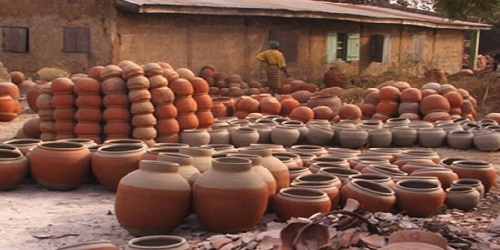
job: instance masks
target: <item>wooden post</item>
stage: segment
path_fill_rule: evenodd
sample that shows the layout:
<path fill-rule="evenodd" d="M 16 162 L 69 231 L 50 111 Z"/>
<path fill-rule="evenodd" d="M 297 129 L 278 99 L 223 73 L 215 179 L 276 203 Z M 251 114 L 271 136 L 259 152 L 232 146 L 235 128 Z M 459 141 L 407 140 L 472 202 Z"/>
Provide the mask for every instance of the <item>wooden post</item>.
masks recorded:
<path fill-rule="evenodd" d="M 469 64 L 469 68 L 472 70 L 476 70 L 477 68 L 477 59 L 478 55 L 479 39 L 480 31 L 478 30 L 473 30 L 475 31 L 471 31 L 470 47 Z"/>

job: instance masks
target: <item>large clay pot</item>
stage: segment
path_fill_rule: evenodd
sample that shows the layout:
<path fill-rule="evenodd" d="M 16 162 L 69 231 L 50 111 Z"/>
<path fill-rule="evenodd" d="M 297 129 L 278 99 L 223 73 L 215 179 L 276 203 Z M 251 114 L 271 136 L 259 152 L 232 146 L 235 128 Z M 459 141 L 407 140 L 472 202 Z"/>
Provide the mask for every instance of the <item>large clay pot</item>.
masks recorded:
<path fill-rule="evenodd" d="M 25 179 L 28 174 L 28 160 L 20 151 L 16 150 L 4 149 L 0 149 L 0 190 L 8 190 L 16 188 Z"/>
<path fill-rule="evenodd" d="M 229 131 L 227 129 L 223 128 L 219 128 L 217 129 L 213 129 L 208 131 L 210 135 L 210 144 L 230 144 L 231 140 L 231 136 Z"/>
<path fill-rule="evenodd" d="M 139 169 L 132 172 L 123 177 L 119 182 L 116 194 L 115 207 L 115 211 L 116 217 L 121 226 L 134 235 L 143 235 L 164 234 L 169 232 L 178 226 L 187 214 L 189 210 L 191 197 L 191 188 L 187 180 L 178 174 L 178 164 L 158 161 L 143 160 L 139 164 Z"/>
<path fill-rule="evenodd" d="M 153 235 L 151 236 L 145 236 L 132 239 L 128 242 L 124 249 L 127 250 L 184 250 L 188 250 L 192 249 L 192 248 L 185 238 L 177 236 L 169 235 Z"/>
<path fill-rule="evenodd" d="M 5 144 L 7 144 L 12 145 L 16 147 L 20 150 L 22 154 L 26 155 L 28 151 L 32 148 L 36 147 L 38 144 L 42 142 L 42 140 L 38 139 L 33 139 L 27 138 L 25 139 L 13 139 L 6 141 L 2 142 Z"/>
<path fill-rule="evenodd" d="M 296 182 L 291 182 L 290 186 L 293 187 L 306 188 L 317 189 L 325 192 L 328 196 L 331 202 L 331 208 L 332 210 L 336 209 L 339 204 L 340 198 L 340 189 L 333 183 L 325 183 L 310 181 L 300 181 Z"/>
<path fill-rule="evenodd" d="M 347 199 L 349 198 L 357 200 L 362 208 L 370 212 L 390 212 L 395 204 L 396 202 L 396 196 L 394 191 L 390 188 L 382 184 L 373 181 L 358 179 L 352 179 L 346 182 L 343 186 L 341 190 L 342 203 L 345 204 Z"/>
<path fill-rule="evenodd" d="M 273 203 L 274 210 L 280 221 L 285 222 L 293 217 L 302 217 L 307 218 L 316 213 L 325 213 L 331 210 L 331 201 L 325 191 L 317 189 L 296 187 L 288 187 L 280 190 L 276 196 Z"/>
<path fill-rule="evenodd" d="M 290 147 L 296 143 L 299 140 L 300 134 L 299 130 L 295 127 L 283 125 L 280 125 L 273 128 L 272 127 L 271 136 L 271 140 L 273 143 L 282 145 L 286 147 Z"/>
<path fill-rule="evenodd" d="M 277 190 L 287 187 L 289 187 L 289 172 L 288 167 L 277 158 L 272 155 L 273 150 L 269 148 L 257 147 L 250 147 L 248 148 L 240 148 L 238 151 L 239 153 L 257 155 L 262 157 L 262 163 L 261 161 L 262 166 L 268 169 L 276 180 Z"/>
<path fill-rule="evenodd" d="M 368 132 L 368 144 L 370 147 L 383 148 L 390 147 L 392 143 L 393 138 L 392 137 L 392 133 L 389 129 L 383 128 L 381 129 L 369 129 Z"/>
<path fill-rule="evenodd" d="M 342 102 L 338 96 L 334 96 L 322 94 L 318 94 L 320 95 L 314 95 L 309 98 L 307 102 L 307 106 L 310 108 L 313 108 L 321 106 L 326 106 L 330 108 L 333 112 L 335 114 L 339 114 L 339 111 L 342 106 Z"/>
<path fill-rule="evenodd" d="M 121 178 L 133 171 L 138 169 L 141 156 L 147 151 L 147 147 L 142 142 L 137 144 L 117 143 L 104 145 L 97 150 L 92 156 L 92 169 L 99 183 L 106 188 L 110 190 L 115 191 Z"/>
<path fill-rule="evenodd" d="M 400 212 L 404 212 L 406 215 L 418 217 L 428 217 L 434 215 L 439 212 L 440 208 L 443 206 L 445 198 L 445 192 L 438 183 L 426 180 L 418 180 L 402 180 L 396 183 L 396 186 L 393 188 L 396 193 L 397 201 L 397 206 Z M 425 206 L 421 206 L 421 201 L 425 200 Z"/>
<path fill-rule="evenodd" d="M 344 147 L 355 149 L 360 148 L 366 145 L 368 141 L 368 133 L 367 131 L 363 129 L 351 128 L 345 128 L 341 130 L 339 140 L 340 138 L 340 144 Z"/>
<path fill-rule="evenodd" d="M 206 129 L 187 129 L 182 131 L 181 136 L 181 142 L 187 144 L 191 146 L 199 146 L 207 144 L 211 143 L 210 142 L 210 135 Z"/>
<path fill-rule="evenodd" d="M 254 143 L 257 143 L 259 140 L 259 136 L 260 136 L 257 130 L 258 129 L 247 127 L 241 127 L 239 128 L 231 131 L 230 135 L 232 144 L 237 148 L 242 147 L 249 146 Z"/>
<path fill-rule="evenodd" d="M 195 147 L 184 147 L 186 148 L 181 148 L 179 149 L 179 153 L 187 155 L 193 157 L 193 166 L 198 169 L 200 173 L 204 173 L 205 172 L 209 169 L 211 168 L 212 160 L 212 154 L 213 154 L 215 150 L 209 148 Z"/>
<path fill-rule="evenodd" d="M 422 114 L 426 115 L 433 112 L 449 112 L 450 110 L 450 104 L 446 98 L 441 95 L 437 94 L 433 94 L 428 96 L 424 97 L 420 103 L 420 110 Z"/>
<path fill-rule="evenodd" d="M 68 190 L 75 189 L 84 183 L 89 173 L 91 154 L 88 148 L 81 143 L 71 142 L 59 142 L 43 142 L 31 149 L 27 155 L 29 160 L 31 173 L 36 182 L 45 187 L 52 190 Z"/>
<path fill-rule="evenodd" d="M 436 148 L 441 146 L 445 143 L 447 135 L 447 133 L 441 128 L 422 128 L 418 130 L 418 140 L 421 146 L 423 147 Z"/>
<path fill-rule="evenodd" d="M 456 186 L 454 187 L 450 187 L 446 189 L 446 196 L 445 201 L 446 205 L 450 208 L 455 208 L 460 209 L 464 211 L 469 211 L 475 208 L 479 204 L 480 200 L 480 194 L 475 188 L 466 186 Z"/>
<path fill-rule="evenodd" d="M 484 197 L 484 186 L 480 180 L 471 178 L 463 178 L 453 181 L 450 187 L 462 187 L 460 186 L 472 187 L 478 191 L 481 199 Z"/>
<path fill-rule="evenodd" d="M 414 176 L 432 176 L 437 177 L 440 182 L 443 189 L 447 189 L 451 185 L 453 181 L 455 181 L 459 179 L 458 175 L 455 173 L 450 169 L 442 167 L 432 167 L 428 168 L 415 170 L 409 175 Z"/>
<path fill-rule="evenodd" d="M 211 231 L 226 232 L 236 232 L 250 229 L 257 225 L 257 224 L 265 213 L 268 201 L 268 187 L 264 180 L 255 172 L 251 170 L 252 164 L 251 160 L 243 158 L 233 157 L 224 157 L 214 159 L 212 163 L 212 168 L 199 177 L 193 185 L 193 195 L 194 209 L 201 225 Z"/>
<path fill-rule="evenodd" d="M 314 126 L 310 126 L 308 132 L 307 137 L 307 141 L 312 144 L 315 145 L 320 145 L 322 146 L 330 144 L 334 136 L 334 131 L 330 128 L 332 127 L 327 127 L 316 125 L 312 125 Z"/>
<path fill-rule="evenodd" d="M 488 162 L 480 160 L 458 160 L 460 161 L 455 161 L 447 167 L 454 171 L 458 174 L 459 178 L 471 178 L 480 180 L 484 186 L 485 193 L 489 192 L 492 186 L 495 185 L 497 177 L 496 171 L 492 164 Z"/>
<path fill-rule="evenodd" d="M 393 144 L 398 147 L 410 147 L 417 142 L 418 134 L 417 130 L 415 128 L 407 127 L 393 127 L 395 128 L 391 128 L 391 130 L 393 138 Z"/>
<path fill-rule="evenodd" d="M 481 133 L 478 133 L 474 135 L 473 142 L 474 145 L 478 150 L 483 151 L 494 152 L 499 150 L 500 148 L 500 133 L 496 132 L 485 132 Z"/>
<path fill-rule="evenodd" d="M 319 169 L 318 173 L 327 174 L 329 174 L 338 177 L 344 184 L 348 182 L 350 176 L 361 174 L 359 171 L 352 169 L 340 167 L 323 167 Z"/>
<path fill-rule="evenodd" d="M 395 185 L 395 182 L 393 181 L 391 176 L 382 174 L 365 174 L 361 173 L 363 174 L 353 175 L 348 177 L 349 181 L 358 179 L 370 181 L 378 183 L 391 188 Z"/>

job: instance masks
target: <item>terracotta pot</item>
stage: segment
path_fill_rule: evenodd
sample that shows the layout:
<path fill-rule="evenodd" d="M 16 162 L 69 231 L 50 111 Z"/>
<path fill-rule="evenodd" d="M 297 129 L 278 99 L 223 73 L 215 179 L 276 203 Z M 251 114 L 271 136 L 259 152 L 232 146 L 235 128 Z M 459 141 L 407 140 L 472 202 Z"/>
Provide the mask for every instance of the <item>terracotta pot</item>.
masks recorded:
<path fill-rule="evenodd" d="M 447 143 L 451 148 L 458 149 L 466 149 L 471 148 L 474 135 L 469 131 L 450 131 L 447 135 Z"/>
<path fill-rule="evenodd" d="M 341 106 L 339 110 L 338 109 L 338 114 L 341 119 L 357 120 L 361 118 L 362 114 L 362 112 L 360 108 L 356 105 L 352 104 L 346 104 L 342 106 Z"/>
<path fill-rule="evenodd" d="M 484 196 L 484 186 L 480 180 L 471 178 L 461 178 L 452 182 L 451 186 L 449 187 L 461 187 L 465 186 L 467 187 L 471 187 L 477 190 L 480 195 L 480 199 L 482 199 Z"/>
<path fill-rule="evenodd" d="M 393 139 L 392 136 L 392 132 L 388 129 L 384 128 L 382 129 L 372 129 L 368 130 L 368 145 L 371 147 L 378 147 L 383 148 L 390 147 L 392 143 Z"/>
<path fill-rule="evenodd" d="M 75 102 L 75 106 L 79 107 L 80 108 L 101 108 L 102 104 L 102 99 L 99 95 L 95 94 L 87 94 L 83 95 L 79 95 L 76 99 Z"/>
<path fill-rule="evenodd" d="M 132 104 L 130 107 L 130 113 L 133 114 L 134 114 L 153 113 L 155 109 L 153 105 L 150 101 L 143 101 L 139 102 L 133 103 Z"/>
<path fill-rule="evenodd" d="M 179 164 L 158 161 L 144 160 L 139 163 L 139 169 L 132 172 L 123 177 L 119 182 L 116 194 L 115 207 L 115 211 L 116 217 L 121 226 L 134 235 L 141 235 L 164 234 L 169 232 L 177 227 L 188 213 L 191 196 L 191 188 L 188 182 L 178 172 Z M 136 208 L 140 205 L 140 209 Z"/>
<path fill-rule="evenodd" d="M 340 200 L 340 189 L 333 183 L 325 183 L 310 181 L 300 181 L 298 182 L 291 182 L 291 187 L 306 188 L 315 189 L 323 191 L 327 194 L 331 202 L 331 209 L 333 210 L 337 208 L 339 204 Z"/>
<path fill-rule="evenodd" d="M 201 94 L 193 96 L 193 97 L 197 104 L 197 107 L 199 110 L 204 109 L 211 109 L 213 106 L 212 98 L 207 94 Z"/>
<path fill-rule="evenodd" d="M 349 176 L 357 175 L 361 173 L 361 172 L 358 171 L 353 169 L 338 167 L 323 167 L 319 169 L 318 173 L 329 174 L 338 177 L 342 182 L 344 184 L 349 180 Z"/>
<path fill-rule="evenodd" d="M 423 147 L 436 148 L 442 146 L 446 140 L 447 134 L 442 128 L 422 128 L 418 130 L 418 138 L 419 144 Z"/>
<path fill-rule="evenodd" d="M 29 88 L 26 92 L 26 99 L 30 108 L 31 109 L 36 112 L 40 109 L 39 108 L 37 104 L 37 99 L 40 94 L 41 94 L 42 86 L 43 84 L 47 84 L 45 82 L 41 83 L 39 83 L 37 82 L 36 84 L 30 87 Z"/>
<path fill-rule="evenodd" d="M 407 127 L 395 127 L 391 129 L 393 140 L 393 144 L 398 147 L 410 147 L 417 142 L 418 134 L 416 129 L 415 128 Z"/>
<path fill-rule="evenodd" d="M 0 97 L 0 121 L 4 121 L 5 122 L 10 121 L 14 119 L 18 116 L 16 109 L 19 104 L 19 103 L 10 96 L 8 95 L 3 95 L 1 96 Z"/>
<path fill-rule="evenodd" d="M 267 114 L 280 114 L 281 112 L 281 104 L 276 98 L 272 97 L 266 97 L 268 98 L 264 98 L 260 99 L 260 108 L 262 113 Z"/>
<path fill-rule="evenodd" d="M 160 161 L 164 161 L 172 163 L 175 163 L 179 164 L 179 169 L 178 171 L 180 175 L 188 181 L 191 186 L 193 185 L 195 181 L 199 178 L 200 172 L 194 165 L 194 158 L 188 155 L 179 153 L 159 153 L 157 159 Z"/>
<path fill-rule="evenodd" d="M 198 110 L 198 112 L 196 112 L 196 115 L 199 121 L 199 125 L 198 128 L 207 128 L 211 127 L 214 122 L 214 117 L 211 111 L 209 110 Z"/>
<path fill-rule="evenodd" d="M 276 196 L 273 203 L 274 210 L 280 221 L 284 222 L 293 217 L 302 217 L 307 218 L 316 213 L 325 213 L 331 210 L 331 201 L 328 196 L 324 191 L 317 189 L 294 187 L 288 187 L 280 190 Z"/>
<path fill-rule="evenodd" d="M 150 101 L 151 97 L 151 94 L 149 90 L 147 89 L 133 89 L 128 92 L 128 98 L 130 102 L 134 103 L 144 101 Z"/>
<path fill-rule="evenodd" d="M 370 174 L 362 173 L 357 175 L 353 175 L 348 177 L 349 181 L 356 180 L 364 180 L 378 183 L 387 187 L 391 188 L 395 186 L 395 182 L 393 181 L 391 176 L 382 174 Z"/>
<path fill-rule="evenodd" d="M 193 195 L 194 209 L 201 225 L 211 231 L 226 232 L 247 230 L 255 227 L 264 214 L 268 203 L 268 188 L 266 182 L 255 172 L 251 170 L 252 163 L 249 159 L 233 157 L 223 157 L 214 159 L 212 163 L 212 168 L 198 178 L 193 187 Z M 220 202 L 224 202 L 224 206 L 220 206 Z"/>
<path fill-rule="evenodd" d="M 380 88 L 380 89 L 378 93 L 378 99 L 381 101 L 388 101 L 395 102 L 399 101 L 400 97 L 400 93 L 399 89 L 393 86 L 387 86 Z"/>
<path fill-rule="evenodd" d="M 78 95 L 87 94 L 99 94 L 100 92 L 100 83 L 98 80 L 88 77 L 84 77 L 79 79 L 74 83 L 74 87 L 73 89 L 74 93 Z"/>
<path fill-rule="evenodd" d="M 307 141 L 312 144 L 315 145 L 322 145 L 320 146 L 328 145 L 332 140 L 334 136 L 334 132 L 331 128 L 327 127 L 319 126 L 311 126 L 308 131 L 307 137 Z"/>
<path fill-rule="evenodd" d="M 387 120 L 392 117 L 396 115 L 398 112 L 399 103 L 398 102 L 390 101 L 380 101 L 376 106 L 376 114 L 379 114 L 384 115 L 388 117 Z M 372 119 L 376 119 L 373 117 L 372 115 Z"/>
<path fill-rule="evenodd" d="M 395 187 L 393 188 L 396 193 L 397 201 L 397 206 L 400 212 L 402 212 L 407 215 L 417 217 L 428 217 L 436 214 L 444 204 L 445 196 L 445 192 L 440 186 L 440 185 L 434 182 L 426 180 L 402 180 L 397 182 Z M 426 200 L 426 205 L 424 206 L 419 205 L 422 200 Z"/>
<path fill-rule="evenodd" d="M 0 190 L 9 190 L 14 189 L 21 184 L 28 174 L 28 160 L 21 152 L 17 150 L 5 149 L 0 149 Z"/>
<path fill-rule="evenodd" d="M 104 125 L 103 130 L 104 134 L 109 137 L 112 135 L 115 136 L 120 136 L 120 138 L 129 138 L 129 135 L 132 130 L 131 125 L 127 122 L 123 122 L 115 121 L 109 122 L 109 121 Z"/>
<path fill-rule="evenodd" d="M 273 151 L 269 148 L 257 147 L 248 147 L 246 148 L 242 148 L 238 149 L 238 153 L 257 155 L 262 157 L 262 163 L 261 161 L 262 166 L 268 169 L 276 180 L 277 190 L 287 187 L 289 187 L 289 171 L 286 165 L 278 159 L 271 155 Z"/>
<path fill-rule="evenodd" d="M 248 127 L 242 127 L 244 128 L 239 128 L 232 131 L 231 132 L 231 140 L 232 144 L 236 147 L 241 147 L 250 146 L 250 144 L 257 143 L 259 139 L 259 134 L 257 130 L 257 129 L 252 128 Z"/>
<path fill-rule="evenodd" d="M 280 125 L 273 128 L 272 127 L 270 138 L 271 138 L 271 142 L 282 145 L 286 147 L 290 147 L 295 144 L 299 140 L 300 134 L 299 130 L 297 128 L 289 126 L 284 125 Z"/>
<path fill-rule="evenodd" d="M 211 143 L 210 142 L 210 135 L 206 129 L 186 129 L 188 130 L 183 130 L 181 136 L 181 142 L 187 144 L 191 146 L 199 146 L 207 144 Z"/>
<path fill-rule="evenodd" d="M 70 244 L 60 248 L 57 248 L 57 250 L 93 250 L 97 249 L 102 250 L 119 250 L 120 248 L 112 243 L 111 241 L 105 240 L 98 240 L 94 241 L 90 241 L 80 242 L 74 244 Z"/>
<path fill-rule="evenodd" d="M 300 121 L 304 123 L 307 123 L 309 120 L 314 119 L 314 113 L 312 109 L 307 107 L 299 107 L 297 108 L 296 108 L 290 113 L 289 118 L 292 119 Z"/>
<path fill-rule="evenodd" d="M 130 103 L 128 99 L 128 98 L 127 94 L 123 93 L 111 93 L 113 94 L 108 94 L 103 97 L 103 103 L 105 107 L 109 108 L 113 107 L 128 108 Z M 78 97 L 77 100 L 78 102 Z"/>
<path fill-rule="evenodd" d="M 329 174 L 323 173 L 313 173 L 309 174 L 301 175 L 297 177 L 296 177 L 293 183 L 298 183 L 302 182 L 311 183 L 316 183 L 319 185 L 332 185 L 336 187 L 340 190 L 343 184 L 342 182 L 337 176 Z"/>
<path fill-rule="evenodd" d="M 155 128 L 153 127 L 134 127 L 132 131 L 132 138 L 144 140 L 150 140 L 154 139 L 157 135 L 157 132 Z"/>
<path fill-rule="evenodd" d="M 92 156 L 92 169 L 100 184 L 106 188 L 113 191 L 117 189 L 119 181 L 126 175 L 131 172 L 138 169 L 141 156 L 146 152 L 147 148 L 142 142 L 133 144 L 121 143 L 108 143 L 108 145 L 101 146 Z"/>
<path fill-rule="evenodd" d="M 52 190 L 68 190 L 75 189 L 84 183 L 89 173 L 91 153 L 83 144 L 72 142 L 43 142 L 31 149 L 27 155 L 30 165 L 31 174 L 38 184 Z"/>
<path fill-rule="evenodd" d="M 281 113 L 282 115 L 287 116 L 296 108 L 300 107 L 300 102 L 292 98 L 288 99 L 286 99 L 281 101 L 281 108 L 282 106 Z"/>
<path fill-rule="evenodd" d="M 475 208 L 479 204 L 480 200 L 480 194 L 475 188 L 466 186 L 457 186 L 455 187 L 451 187 L 446 189 L 446 196 L 445 201 L 446 205 L 450 208 L 455 208 L 460 209 L 464 211 L 469 211 Z"/>
<path fill-rule="evenodd" d="M 195 100 L 191 97 L 187 96 L 187 97 L 176 98 L 174 104 L 176 107 L 179 113 L 185 113 L 196 112 L 198 108 L 197 109 L 197 104 Z"/>
<path fill-rule="evenodd" d="M 99 123 L 101 121 L 102 115 L 101 110 L 97 108 L 79 108 L 74 114 L 74 119 L 79 122 L 95 122 Z M 55 113 L 59 110 L 57 109 L 56 108 Z"/>
<path fill-rule="evenodd" d="M 199 121 L 197 117 L 194 113 L 179 113 L 177 117 L 177 118 L 181 131 L 184 130 L 194 129 L 198 127 L 199 127 Z"/>
<path fill-rule="evenodd" d="M 199 170 L 201 174 L 202 173 L 206 172 L 207 170 L 211 168 L 212 160 L 212 155 L 215 151 L 213 149 L 198 147 L 187 147 L 185 148 L 181 148 L 179 149 L 179 153 L 187 155 L 193 157 L 193 166 Z"/>
<path fill-rule="evenodd" d="M 250 97 L 247 97 L 245 96 L 240 98 L 235 102 L 234 107 L 239 111 L 248 112 L 246 113 L 258 112 L 259 110 L 260 103 L 257 100 Z"/>
<path fill-rule="evenodd" d="M 14 139 L 8 140 L 3 142 L 3 144 L 6 144 L 14 146 L 19 149 L 20 152 L 24 155 L 26 155 L 30 149 L 34 148 L 35 147 L 43 141 L 39 139 L 33 139 L 27 138 L 25 139 Z"/>
<path fill-rule="evenodd" d="M 215 118 L 222 117 L 224 117 L 228 115 L 227 108 L 222 102 L 219 102 L 214 100 L 213 103 L 213 107 L 212 105 L 211 111 Z"/>
<path fill-rule="evenodd" d="M 455 161 L 448 167 L 460 177 L 458 178 L 471 178 L 480 180 L 484 186 L 485 193 L 487 193 L 496 182 L 497 176 L 495 169 L 491 163 L 485 161 L 479 160 L 458 160 L 460 161 Z"/>
<path fill-rule="evenodd" d="M 481 133 L 475 134 L 473 139 L 473 143 L 476 148 L 481 151 L 492 152 L 498 151 L 500 148 L 500 133 L 494 132 L 484 132 L 486 133 Z"/>
<path fill-rule="evenodd" d="M 344 147 L 350 148 L 353 149 L 360 148 L 364 146 L 365 146 L 368 141 L 368 133 L 367 131 L 363 129 L 350 128 L 346 128 L 341 130 L 339 140 L 340 138 L 340 144 Z"/>
<path fill-rule="evenodd" d="M 175 99 L 175 98 L 174 94 L 172 90 L 166 86 L 162 87 L 155 88 L 150 90 L 151 94 L 151 102 L 156 106 L 172 103 Z"/>
<path fill-rule="evenodd" d="M 162 104 L 164 105 L 156 106 L 155 105 L 155 109 L 154 114 L 157 119 L 172 118 L 174 118 L 178 116 L 178 111 L 176 107 L 172 104 Z"/>
<path fill-rule="evenodd" d="M 426 115 L 432 112 L 449 112 L 450 110 L 450 104 L 446 98 L 441 95 L 437 94 L 435 94 L 424 97 L 420 103 L 420 110 L 422 114 Z"/>
<path fill-rule="evenodd" d="M 455 181 L 459 179 L 458 175 L 449 169 L 442 167 L 444 168 L 438 167 L 430 167 L 432 168 L 414 170 L 411 174 L 413 176 L 432 176 L 437 177 L 440 182 L 443 189 L 446 189 L 452 185 L 453 181 Z"/>
<path fill-rule="evenodd" d="M 109 95 L 107 94 L 120 93 L 127 93 L 127 89 L 125 81 L 121 77 L 114 77 L 106 79 L 103 78 L 103 80 L 101 84 L 101 89 L 104 94 Z"/>
<path fill-rule="evenodd" d="M 50 87 L 50 91 L 54 94 L 73 94 L 74 83 L 68 78 L 61 77 L 53 80 L 52 79 L 52 83 Z"/>
<path fill-rule="evenodd" d="M 297 129 L 299 132 L 299 137 L 296 143 L 294 144 L 301 144 L 306 142 L 307 141 L 308 131 L 309 129 L 303 122 L 295 120 L 291 120 L 289 121 L 284 121 L 280 124 L 283 126 L 284 126 Z M 273 129 L 275 128 L 274 126 Z"/>
<path fill-rule="evenodd" d="M 416 103 L 420 102 L 422 98 L 422 94 L 420 90 L 416 88 L 408 88 L 400 92 L 400 98 L 401 102 L 410 103 Z"/>
<path fill-rule="evenodd" d="M 127 79 L 126 83 L 128 91 L 144 89 L 145 90 L 149 89 L 150 85 L 148 78 L 142 75 L 138 75 L 129 78 L 125 77 L 123 77 Z"/>
<path fill-rule="evenodd" d="M 224 128 L 219 128 L 221 129 L 213 129 L 208 131 L 210 135 L 210 144 L 230 144 L 231 140 L 231 136 L 229 131 L 228 130 Z"/>
<path fill-rule="evenodd" d="M 125 250 L 145 250 L 149 249 L 164 250 L 188 250 L 192 248 L 186 239 L 178 236 L 168 235 L 156 235 L 152 236 L 146 236 L 135 238 L 130 240 L 125 247 Z"/>
<path fill-rule="evenodd" d="M 342 203 L 345 204 L 348 198 L 354 199 L 359 202 L 361 207 L 367 211 L 372 212 L 387 212 L 391 211 L 394 206 L 396 202 L 396 196 L 394 191 L 390 188 L 386 186 L 373 181 L 358 179 L 352 179 L 343 185 L 342 189 L 340 190 Z"/>
<path fill-rule="evenodd" d="M 157 121 L 156 128 L 158 134 L 161 135 L 166 135 L 177 134 L 180 130 L 178 122 L 175 118 L 164 118 L 166 119 L 161 119 Z"/>

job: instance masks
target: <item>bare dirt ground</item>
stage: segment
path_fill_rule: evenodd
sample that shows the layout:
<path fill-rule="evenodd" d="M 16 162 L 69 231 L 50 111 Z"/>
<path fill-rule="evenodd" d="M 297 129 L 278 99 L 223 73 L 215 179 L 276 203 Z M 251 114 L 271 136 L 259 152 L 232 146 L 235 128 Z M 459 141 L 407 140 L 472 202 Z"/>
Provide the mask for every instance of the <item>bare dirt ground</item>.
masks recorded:
<path fill-rule="evenodd" d="M 114 214 L 114 204 L 115 194 L 94 183 L 87 183 L 77 190 L 62 192 L 45 190 L 31 180 L 27 180 L 15 190 L 0 192 L 0 249 L 52 249 L 79 242 L 97 240 L 110 240 L 115 244 L 122 247 L 126 245 L 127 241 L 135 237 L 119 226 Z M 447 220 L 450 224 L 469 232 L 471 236 L 478 239 L 486 238 L 480 249 L 499 249 L 500 233 L 494 234 L 488 233 L 487 228 L 499 214 L 500 206 L 500 189 L 497 184 L 474 211 L 466 212 L 447 210 L 436 217 Z M 481 152 L 474 150 L 455 150 L 447 148 L 440 148 L 435 150 L 443 157 L 463 157 L 471 159 L 479 159 L 491 162 L 499 169 L 500 165 L 500 152 Z M 211 233 L 204 231 L 192 214 L 172 234 L 186 237 L 194 245 L 209 237 Z M 15 136 L 17 130 L 25 122 L 36 115 L 28 110 L 25 103 L 22 115 L 13 121 L 0 123 L 0 141 L 4 141 Z M 275 218 L 271 213 L 263 217 L 263 223 L 270 221 Z"/>

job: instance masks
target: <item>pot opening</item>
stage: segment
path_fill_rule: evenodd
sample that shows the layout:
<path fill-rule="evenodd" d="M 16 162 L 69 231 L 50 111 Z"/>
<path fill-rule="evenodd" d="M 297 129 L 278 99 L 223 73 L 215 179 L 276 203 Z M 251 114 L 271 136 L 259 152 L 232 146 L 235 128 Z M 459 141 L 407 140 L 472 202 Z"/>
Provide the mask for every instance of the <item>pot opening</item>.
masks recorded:
<path fill-rule="evenodd" d="M 62 149 L 60 148 L 67 149 L 76 149 L 84 147 L 83 144 L 78 143 L 74 142 L 45 142 L 47 143 L 42 143 L 42 146 L 48 148 L 57 148 Z"/>
<path fill-rule="evenodd" d="M 13 140 L 5 142 L 3 143 L 10 144 L 15 144 L 13 145 L 22 144 L 26 144 L 39 143 L 42 141 L 38 139 L 16 139 L 14 140 Z"/>
<path fill-rule="evenodd" d="M 363 180 L 358 180 L 354 182 L 356 184 L 363 188 L 368 189 L 372 191 L 378 192 L 386 194 L 393 194 L 394 192 L 393 190 L 388 187 L 382 185 L 371 181 Z"/>
<path fill-rule="evenodd" d="M 426 181 L 406 180 L 408 181 L 402 181 L 398 184 L 402 186 L 402 187 L 416 189 L 431 189 L 439 187 L 438 184 L 432 182 Z"/>
<path fill-rule="evenodd" d="M 325 195 L 323 191 L 319 190 L 312 189 L 308 188 L 295 188 L 291 187 L 293 188 L 288 188 L 282 189 L 281 193 L 282 192 L 290 195 L 306 197 L 321 197 Z"/>
<path fill-rule="evenodd" d="M 156 238 L 152 239 L 149 239 L 139 240 L 133 243 L 133 245 L 140 246 L 154 246 L 159 247 L 164 246 L 164 247 L 178 244 L 182 242 L 180 239 L 170 238 Z"/>
<path fill-rule="evenodd" d="M 115 144 L 108 146 L 104 147 L 100 147 L 99 150 L 107 152 L 119 152 L 136 150 L 140 149 L 144 146 L 136 144 L 128 144 L 130 145 L 122 144 Z"/>
<path fill-rule="evenodd" d="M 336 179 L 338 179 L 338 177 L 326 174 L 320 174 L 317 173 L 313 174 L 308 174 L 297 177 L 297 180 L 302 181 L 314 182 L 319 181 L 317 182 L 333 181 Z"/>
<path fill-rule="evenodd" d="M 0 158 L 18 158 L 22 156 L 22 154 L 16 151 L 14 151 L 6 149 L 7 150 L 0 150 Z"/>
<path fill-rule="evenodd" d="M 320 169 L 321 170 L 328 173 L 333 174 L 340 174 L 347 175 L 354 174 L 358 174 L 361 172 L 351 169 L 347 168 L 329 167 L 325 167 Z"/>

